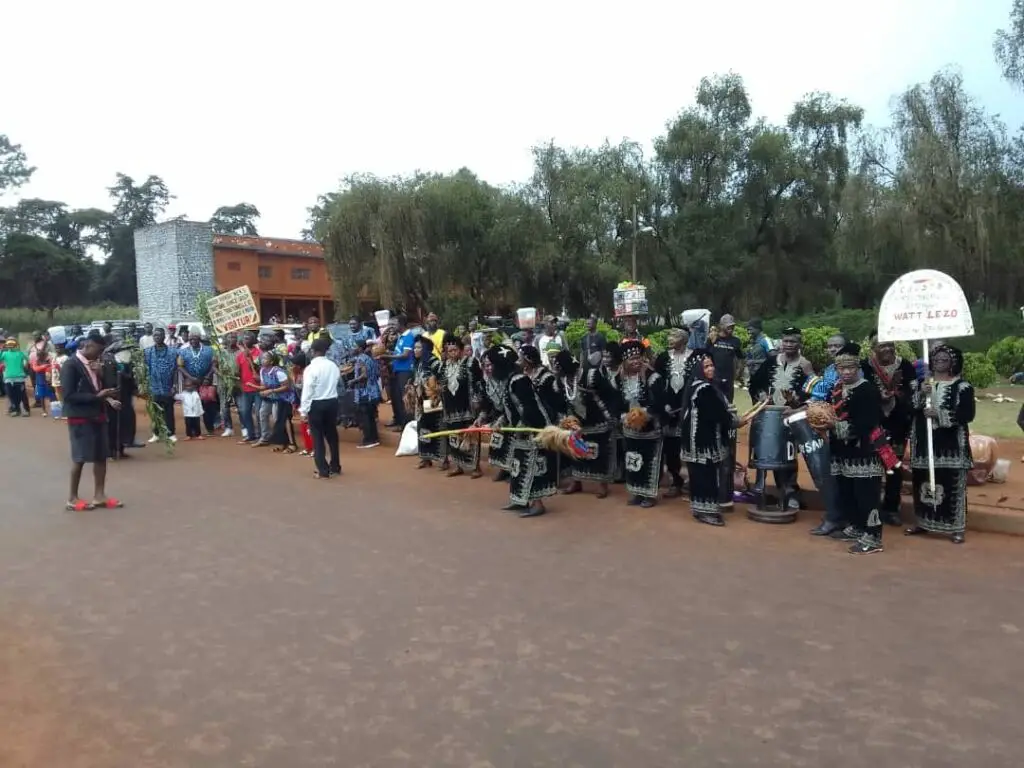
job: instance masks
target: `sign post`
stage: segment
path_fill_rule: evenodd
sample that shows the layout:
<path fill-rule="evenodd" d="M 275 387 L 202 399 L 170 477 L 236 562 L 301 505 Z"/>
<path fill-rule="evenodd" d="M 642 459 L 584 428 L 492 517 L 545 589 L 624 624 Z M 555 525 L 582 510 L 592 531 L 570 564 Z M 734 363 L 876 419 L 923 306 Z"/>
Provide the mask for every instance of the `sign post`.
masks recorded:
<path fill-rule="evenodd" d="M 974 336 L 974 327 L 970 308 L 962 289 L 954 279 L 939 271 L 926 269 L 910 272 L 897 279 L 884 294 L 879 311 L 878 338 L 879 342 L 908 341 L 921 341 L 923 346 L 922 360 L 927 374 L 930 364 L 930 342 L 941 339 Z M 933 435 L 933 420 L 929 417 L 927 421 L 927 445 L 929 472 L 929 484 L 926 497 L 922 493 L 922 500 L 935 506 L 939 503 L 935 491 L 935 477 Z M 932 408 L 932 397 L 930 391 L 926 397 L 926 408 Z"/>
<path fill-rule="evenodd" d="M 245 285 L 215 296 L 209 297 L 206 301 L 206 306 L 213 328 L 213 332 L 218 336 L 246 329 L 257 327 L 260 321 L 260 316 L 249 287 Z"/>

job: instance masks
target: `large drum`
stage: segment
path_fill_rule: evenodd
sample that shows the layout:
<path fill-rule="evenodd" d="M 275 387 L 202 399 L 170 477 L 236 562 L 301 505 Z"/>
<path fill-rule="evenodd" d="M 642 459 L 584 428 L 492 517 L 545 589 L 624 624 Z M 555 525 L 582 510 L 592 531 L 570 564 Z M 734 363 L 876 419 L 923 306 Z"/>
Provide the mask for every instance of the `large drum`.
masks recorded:
<path fill-rule="evenodd" d="M 758 413 L 751 424 L 749 436 L 749 446 L 748 467 L 759 470 L 796 470 L 796 449 L 784 421 L 785 406 L 769 405 Z"/>
<path fill-rule="evenodd" d="M 807 412 L 802 410 L 794 413 L 783 421 L 789 429 L 797 451 L 803 456 L 816 488 L 823 493 L 826 497 L 834 481 L 831 472 L 830 452 L 828 438 L 822 436 L 811 427 L 807 419 Z"/>

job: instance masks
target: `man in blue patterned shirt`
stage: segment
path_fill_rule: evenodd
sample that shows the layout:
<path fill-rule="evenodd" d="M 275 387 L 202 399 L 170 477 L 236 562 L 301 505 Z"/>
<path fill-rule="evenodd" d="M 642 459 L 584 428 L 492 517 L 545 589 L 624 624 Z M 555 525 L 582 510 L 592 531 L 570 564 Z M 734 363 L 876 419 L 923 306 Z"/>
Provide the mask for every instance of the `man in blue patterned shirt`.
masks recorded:
<path fill-rule="evenodd" d="M 154 404 L 161 408 L 171 443 L 176 442 L 173 391 L 173 385 L 178 363 L 177 352 L 166 345 L 164 328 L 156 327 L 152 333 L 153 344 L 143 351 L 147 370 L 150 396 Z M 160 438 L 155 433 L 149 440 L 150 444 L 157 442 Z"/>
<path fill-rule="evenodd" d="M 838 373 L 834 362 L 828 365 L 819 378 L 814 382 L 810 397 L 812 401 L 830 402 L 832 390 L 838 380 Z M 835 334 L 827 340 L 826 348 L 830 362 L 834 360 L 839 351 L 846 343 L 846 338 L 841 334 Z"/>
<path fill-rule="evenodd" d="M 380 371 L 378 362 L 367 353 L 367 340 L 359 339 L 355 344 L 353 389 L 356 408 L 359 415 L 363 438 L 358 448 L 371 448 L 379 446 L 378 421 L 378 406 L 381 400 Z"/>

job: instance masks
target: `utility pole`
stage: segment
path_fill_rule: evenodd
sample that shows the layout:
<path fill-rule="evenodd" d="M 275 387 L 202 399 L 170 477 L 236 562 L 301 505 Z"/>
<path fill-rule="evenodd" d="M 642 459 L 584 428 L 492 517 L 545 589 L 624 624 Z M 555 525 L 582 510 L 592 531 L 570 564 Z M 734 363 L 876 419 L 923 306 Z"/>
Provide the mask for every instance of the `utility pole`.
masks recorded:
<path fill-rule="evenodd" d="M 637 240 L 639 232 L 637 207 L 635 202 L 632 207 L 633 219 L 633 224 L 634 228 L 632 240 L 632 281 L 635 283 L 637 279 Z"/>

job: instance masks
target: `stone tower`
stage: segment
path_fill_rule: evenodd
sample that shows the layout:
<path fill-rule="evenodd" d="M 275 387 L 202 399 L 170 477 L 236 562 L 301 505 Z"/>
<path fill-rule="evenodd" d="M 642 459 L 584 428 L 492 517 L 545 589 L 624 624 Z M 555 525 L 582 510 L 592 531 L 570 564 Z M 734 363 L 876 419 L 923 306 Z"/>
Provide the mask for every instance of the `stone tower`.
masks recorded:
<path fill-rule="evenodd" d="M 174 320 L 195 318 L 197 296 L 204 292 L 213 294 L 215 283 L 211 224 L 203 222 L 172 220 L 134 231 L 139 317 L 144 322 L 164 323 Z"/>

